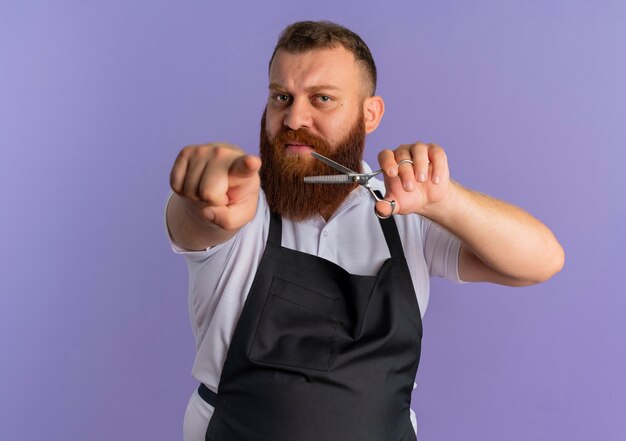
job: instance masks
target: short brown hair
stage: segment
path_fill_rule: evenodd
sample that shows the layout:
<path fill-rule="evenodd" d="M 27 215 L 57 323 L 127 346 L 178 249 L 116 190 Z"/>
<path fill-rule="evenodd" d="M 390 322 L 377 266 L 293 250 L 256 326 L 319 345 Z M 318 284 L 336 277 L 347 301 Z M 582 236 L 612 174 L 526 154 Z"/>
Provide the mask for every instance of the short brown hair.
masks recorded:
<path fill-rule="evenodd" d="M 333 48 L 342 46 L 354 55 L 355 59 L 362 64 L 371 83 L 370 91 L 373 96 L 376 88 L 377 76 L 375 63 L 368 47 L 360 36 L 345 27 L 329 21 L 302 21 L 291 24 L 282 31 L 269 63 L 270 68 L 278 49 L 282 49 L 292 53 L 299 53 L 315 49 Z"/>

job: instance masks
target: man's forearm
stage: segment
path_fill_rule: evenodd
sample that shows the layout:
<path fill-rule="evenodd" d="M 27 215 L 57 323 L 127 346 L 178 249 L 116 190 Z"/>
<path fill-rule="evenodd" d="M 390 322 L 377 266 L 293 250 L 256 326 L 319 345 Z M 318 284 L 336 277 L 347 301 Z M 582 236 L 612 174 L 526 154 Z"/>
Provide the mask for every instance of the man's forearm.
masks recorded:
<path fill-rule="evenodd" d="M 547 280 L 562 268 L 564 260 L 564 251 L 551 231 L 542 223 L 522 209 L 480 193 L 465 188 L 456 182 L 451 182 L 451 190 L 447 199 L 426 208 L 422 214 L 444 227 L 461 239 L 467 249 L 489 268 L 498 273 L 498 277 L 477 270 L 479 265 L 466 259 L 465 265 L 459 265 L 461 278 L 468 281 L 473 281 L 486 279 L 502 283 L 500 276 L 504 276 L 509 284 L 520 285 L 535 283 Z"/>

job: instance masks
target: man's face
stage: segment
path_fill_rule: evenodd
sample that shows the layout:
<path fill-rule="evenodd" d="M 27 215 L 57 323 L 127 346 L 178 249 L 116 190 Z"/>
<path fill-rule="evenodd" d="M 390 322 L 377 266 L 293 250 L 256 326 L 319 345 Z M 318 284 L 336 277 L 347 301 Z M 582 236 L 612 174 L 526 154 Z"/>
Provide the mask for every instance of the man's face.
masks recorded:
<path fill-rule="evenodd" d="M 310 152 L 315 151 L 336 161 L 355 171 L 360 171 L 366 131 L 363 110 L 363 94 L 360 88 L 362 74 L 351 53 L 342 48 L 310 51 L 299 55 L 278 51 L 270 72 L 270 96 L 262 119 L 260 151 L 263 162 L 260 172 L 262 185 L 271 210 L 294 220 L 302 220 L 318 214 L 331 215 L 354 187 L 350 185 L 335 185 L 305 184 L 302 177 L 312 175 L 335 174 L 335 170 L 310 156 Z"/>
<path fill-rule="evenodd" d="M 281 50 L 277 52 L 270 68 L 269 81 L 269 94 L 266 110 L 265 128 L 270 142 L 274 142 L 276 136 L 284 129 L 306 129 L 307 133 L 322 139 L 331 146 L 335 146 L 345 139 L 363 113 L 364 87 L 364 76 L 363 69 L 356 61 L 353 54 L 340 46 L 332 49 L 317 49 L 301 53 L 291 53 Z M 315 147 L 295 142 L 285 146 L 285 155 L 299 155 L 312 159 L 309 154 Z"/>

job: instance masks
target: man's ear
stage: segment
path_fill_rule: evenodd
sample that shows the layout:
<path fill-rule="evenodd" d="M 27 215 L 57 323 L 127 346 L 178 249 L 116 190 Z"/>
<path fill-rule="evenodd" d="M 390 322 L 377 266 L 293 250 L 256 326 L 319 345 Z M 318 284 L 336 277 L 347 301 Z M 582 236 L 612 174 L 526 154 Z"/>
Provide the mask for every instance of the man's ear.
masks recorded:
<path fill-rule="evenodd" d="M 372 96 L 365 98 L 363 105 L 364 118 L 364 122 L 366 134 L 372 133 L 378 126 L 381 120 L 384 113 L 384 102 L 381 96 Z"/>

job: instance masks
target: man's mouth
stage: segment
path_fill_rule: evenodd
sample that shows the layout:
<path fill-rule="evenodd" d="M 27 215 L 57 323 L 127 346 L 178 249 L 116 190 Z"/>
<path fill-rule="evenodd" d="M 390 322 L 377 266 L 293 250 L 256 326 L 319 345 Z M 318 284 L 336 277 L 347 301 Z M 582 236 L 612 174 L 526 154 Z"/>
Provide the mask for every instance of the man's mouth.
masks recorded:
<path fill-rule="evenodd" d="M 312 152 L 315 148 L 311 146 L 306 144 L 295 142 L 289 142 L 285 144 L 285 149 L 287 153 L 296 154 L 306 154 Z"/>

